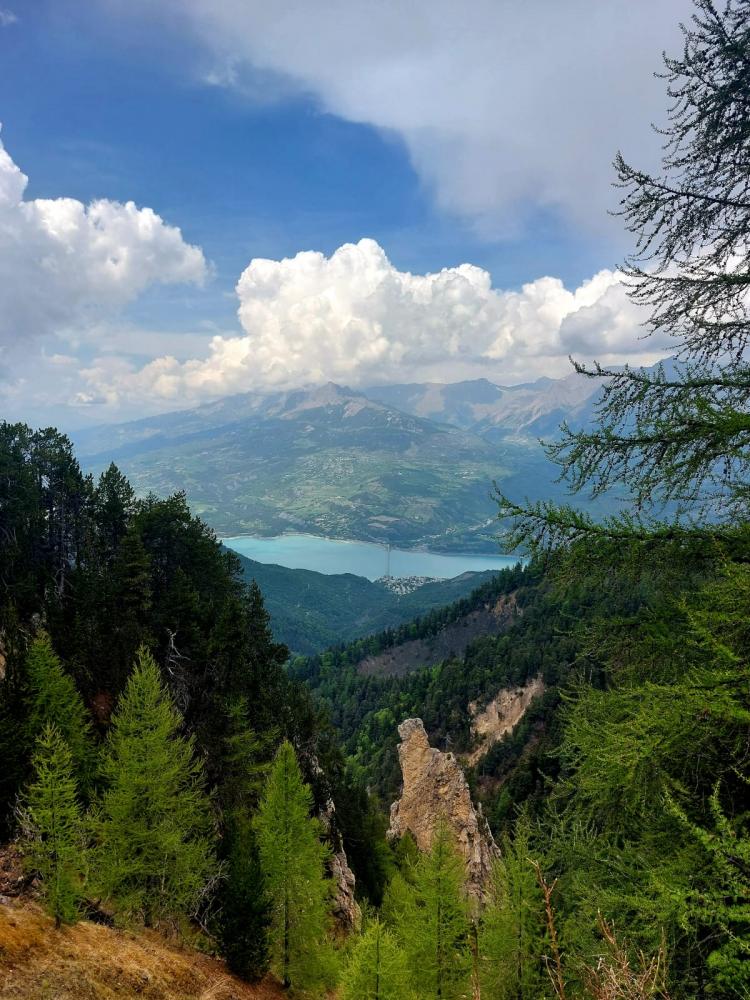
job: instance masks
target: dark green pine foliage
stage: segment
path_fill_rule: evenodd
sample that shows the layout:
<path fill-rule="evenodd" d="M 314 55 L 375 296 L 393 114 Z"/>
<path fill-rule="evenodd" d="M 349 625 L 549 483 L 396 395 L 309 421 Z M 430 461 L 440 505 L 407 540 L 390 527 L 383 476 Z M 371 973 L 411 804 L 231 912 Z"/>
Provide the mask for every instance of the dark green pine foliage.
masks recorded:
<path fill-rule="evenodd" d="M 103 772 L 107 786 L 95 819 L 95 881 L 100 894 L 113 905 L 118 919 L 126 923 L 137 919 L 149 925 L 179 925 L 183 919 L 195 915 L 217 871 L 213 843 L 213 822 L 210 804 L 204 790 L 203 766 L 195 754 L 194 739 L 181 736 L 182 720 L 171 701 L 152 657 L 142 649 L 113 717 L 104 755 Z"/>
<path fill-rule="evenodd" d="M 329 849 L 321 840 L 322 824 L 310 814 L 314 800 L 310 788 L 304 783 L 293 747 L 285 740 L 277 753 L 255 821 L 262 872 L 271 908 L 270 937 L 271 968 L 286 987 L 291 986 L 298 990 L 318 989 L 332 973 L 327 964 L 326 934 L 331 883 L 325 877 L 325 867 Z"/>
<path fill-rule="evenodd" d="M 111 627 L 114 637 L 110 670 L 112 687 L 116 690 L 121 690 L 125 683 L 137 649 L 142 644 L 155 646 L 155 637 L 150 626 L 150 614 L 152 609 L 151 558 L 137 529 L 131 524 L 120 537 L 118 547 L 113 551 L 111 571 L 107 586 L 112 610 Z"/>
<path fill-rule="evenodd" d="M 256 834 L 252 821 L 268 774 L 270 752 L 274 742 L 274 733 L 259 739 L 249 725 L 247 704 L 243 698 L 229 704 L 229 730 L 224 746 L 222 782 L 220 790 L 223 819 L 223 834 L 218 848 L 225 874 L 218 886 L 216 933 L 228 965 L 235 973 L 251 981 L 259 979 L 267 971 L 269 959 L 268 935 L 270 920 L 270 901 L 266 893 Z"/>
<path fill-rule="evenodd" d="M 264 871 L 261 865 L 257 837 L 251 818 L 245 814 L 239 813 L 225 818 L 224 831 L 221 843 L 221 855 L 224 867 L 219 899 L 218 934 L 222 952 L 230 969 L 245 980 L 256 981 L 266 973 L 269 963 L 269 930 L 271 922 L 271 901 L 265 891 Z"/>
<path fill-rule="evenodd" d="M 15 824 L 14 809 L 19 791 L 29 778 L 32 747 L 28 723 L 28 691 L 25 681 L 24 650 L 18 648 L 21 639 L 15 615 L 11 615 L 8 630 L 3 638 L 1 650 L 4 676 L 0 682 L 0 759 L 4 762 L 0 772 L 0 841 L 12 838 Z"/>
<path fill-rule="evenodd" d="M 37 739 L 32 761 L 33 779 L 22 798 L 21 814 L 22 847 L 28 869 L 39 876 L 46 907 L 58 925 L 76 921 L 83 898 L 85 839 L 80 805 L 78 800 L 72 755 L 59 731 L 49 722 L 43 728 Z"/>

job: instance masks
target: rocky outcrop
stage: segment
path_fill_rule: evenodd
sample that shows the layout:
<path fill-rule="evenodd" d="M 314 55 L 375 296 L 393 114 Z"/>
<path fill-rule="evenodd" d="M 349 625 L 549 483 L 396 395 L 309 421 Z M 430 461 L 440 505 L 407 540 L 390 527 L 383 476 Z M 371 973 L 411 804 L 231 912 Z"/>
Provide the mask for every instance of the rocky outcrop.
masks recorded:
<path fill-rule="evenodd" d="M 354 931 L 360 929 L 362 916 L 360 907 L 355 898 L 355 876 L 348 864 L 347 856 L 342 848 L 331 856 L 329 863 L 330 872 L 336 888 L 333 900 L 332 913 L 339 926 L 346 931 Z"/>
<path fill-rule="evenodd" d="M 400 800 L 392 805 L 389 838 L 398 838 L 410 832 L 420 850 L 430 850 L 435 829 L 442 820 L 454 834 L 456 844 L 466 863 L 466 883 L 468 894 L 481 903 L 489 882 L 493 860 L 499 853 L 480 808 L 474 808 L 467 782 L 460 764 L 452 753 L 444 753 L 431 747 L 421 719 L 407 719 L 398 727 L 401 743 L 398 749 L 403 779 L 403 788 Z"/>
<path fill-rule="evenodd" d="M 541 675 L 528 680 L 524 686 L 502 689 L 481 711 L 477 702 L 469 703 L 469 710 L 472 716 L 471 733 L 481 742 L 467 758 L 468 763 L 473 766 L 481 760 L 495 743 L 508 733 L 512 732 L 525 713 L 532 701 L 544 693 L 545 687 Z"/>
<path fill-rule="evenodd" d="M 334 802 L 330 797 L 320 812 L 320 819 L 332 848 L 328 864 L 329 872 L 334 885 L 332 901 L 332 914 L 339 928 L 346 933 L 360 928 L 362 915 L 360 907 L 355 898 L 355 876 L 348 863 L 341 835 L 336 823 Z"/>

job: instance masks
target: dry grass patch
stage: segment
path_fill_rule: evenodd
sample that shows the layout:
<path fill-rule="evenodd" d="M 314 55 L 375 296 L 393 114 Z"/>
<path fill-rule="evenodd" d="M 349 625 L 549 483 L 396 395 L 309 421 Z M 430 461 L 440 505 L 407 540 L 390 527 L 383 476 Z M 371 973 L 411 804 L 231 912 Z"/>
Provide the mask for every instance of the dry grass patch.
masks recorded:
<path fill-rule="evenodd" d="M 0 998 L 11 1000 L 118 1000 L 140 996 L 146 1000 L 278 1000 L 284 993 L 272 982 L 251 986 L 230 975 L 222 962 L 167 942 L 155 932 L 129 933 L 85 922 L 56 931 L 53 923 L 36 904 L 21 905 L 11 903 L 0 905 Z"/>

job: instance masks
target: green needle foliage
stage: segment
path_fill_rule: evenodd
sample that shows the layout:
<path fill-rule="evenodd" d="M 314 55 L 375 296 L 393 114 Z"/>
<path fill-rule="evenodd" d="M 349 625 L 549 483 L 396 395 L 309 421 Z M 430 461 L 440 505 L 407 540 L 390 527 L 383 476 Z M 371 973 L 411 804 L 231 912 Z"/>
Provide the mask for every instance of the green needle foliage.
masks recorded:
<path fill-rule="evenodd" d="M 158 667 L 149 653 L 142 648 L 113 718 L 106 748 L 103 770 L 107 786 L 94 824 L 97 837 L 96 862 L 96 881 L 101 894 L 112 904 L 120 921 L 141 920 L 148 925 L 179 924 L 182 918 L 196 913 L 202 896 L 216 874 L 210 801 L 205 794 L 202 762 L 195 756 L 193 739 L 178 735 L 183 723 L 160 678 Z"/>
<path fill-rule="evenodd" d="M 304 783 L 293 747 L 287 740 L 278 750 L 255 821 L 262 872 L 271 908 L 270 937 L 271 968 L 284 984 L 297 990 L 314 989 L 324 982 L 329 971 L 324 967 L 328 956 L 325 944 L 331 883 L 325 879 L 325 867 L 329 850 L 321 840 L 322 826 L 319 820 L 311 817 L 313 798 L 310 788 Z"/>
<path fill-rule="evenodd" d="M 22 798 L 21 825 L 25 858 L 28 868 L 39 875 L 47 908 L 58 926 L 76 921 L 83 894 L 84 858 L 83 827 L 71 753 L 59 732 L 52 724 L 46 724 L 38 738 L 33 756 L 34 779 Z"/>
<path fill-rule="evenodd" d="M 549 984 L 549 979 L 544 963 L 546 936 L 544 902 L 531 861 L 530 831 L 528 821 L 521 816 L 516 826 L 513 840 L 507 837 L 503 839 L 500 858 L 494 868 L 491 898 L 483 915 L 479 934 L 480 976 L 482 995 L 487 1000 L 521 1000 L 543 996 Z"/>
<path fill-rule="evenodd" d="M 342 977 L 340 986 L 341 1000 L 408 1000 L 415 995 L 410 990 L 410 975 L 405 955 L 395 936 L 375 918 L 356 943 Z"/>
<path fill-rule="evenodd" d="M 85 794 L 90 790 L 96 774 L 96 757 L 90 716 L 72 678 L 65 672 L 47 634 L 41 633 L 31 643 L 25 662 L 29 694 L 29 710 L 28 723 L 32 737 L 36 737 L 48 723 L 55 726 L 67 745 L 70 753 L 79 789 Z"/>
<path fill-rule="evenodd" d="M 468 994 L 471 971 L 469 910 L 464 891 L 465 870 L 463 861 L 456 850 L 446 825 L 442 823 L 436 829 L 431 850 L 420 856 L 413 870 L 411 884 L 402 879 L 395 879 L 393 887 L 394 898 L 388 901 L 387 908 L 394 922 L 394 927 L 406 955 L 412 978 L 412 986 L 419 996 L 439 1000 L 456 1000 Z"/>
<path fill-rule="evenodd" d="M 257 807 L 269 769 L 269 747 L 274 734 L 259 738 L 248 725 L 246 699 L 239 698 L 228 705 L 228 731 L 224 741 L 220 798 L 223 808 L 223 833 L 220 845 L 220 856 L 226 874 L 219 885 L 217 930 L 223 954 L 230 969 L 247 980 L 253 981 L 261 978 L 268 968 L 268 929 L 270 918 L 270 903 L 265 891 L 256 835 L 252 822 L 252 814 Z"/>
<path fill-rule="evenodd" d="M 268 969 L 269 957 L 268 935 L 271 907 L 265 888 L 256 835 L 249 817 L 241 812 L 225 818 L 225 827 L 221 843 L 224 877 L 220 886 L 218 932 L 222 952 L 230 969 L 245 980 L 258 981 Z"/>

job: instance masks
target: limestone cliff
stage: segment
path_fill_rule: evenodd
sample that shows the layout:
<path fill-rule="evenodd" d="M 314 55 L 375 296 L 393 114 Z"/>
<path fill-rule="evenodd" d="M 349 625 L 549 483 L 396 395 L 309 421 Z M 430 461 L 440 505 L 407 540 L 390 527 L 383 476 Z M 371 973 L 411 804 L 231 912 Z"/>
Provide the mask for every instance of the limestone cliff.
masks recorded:
<path fill-rule="evenodd" d="M 399 727 L 401 742 L 398 750 L 403 779 L 403 788 L 400 800 L 392 805 L 389 837 L 398 838 L 410 831 L 421 851 L 429 850 L 437 824 L 443 820 L 454 835 L 456 844 L 466 863 L 466 883 L 469 894 L 481 902 L 490 878 L 492 862 L 499 852 L 480 808 L 474 807 L 462 768 L 452 753 L 444 753 L 431 747 L 421 719 L 407 719 Z"/>
<path fill-rule="evenodd" d="M 360 907 L 355 898 L 355 876 L 348 863 L 341 836 L 335 821 L 335 805 L 330 798 L 320 813 L 320 819 L 327 833 L 333 849 L 329 861 L 329 871 L 335 887 L 333 897 L 333 915 L 339 927 L 346 932 L 359 929 L 362 915 Z"/>
<path fill-rule="evenodd" d="M 318 809 L 318 815 L 332 849 L 328 864 L 329 872 L 334 885 L 332 913 L 339 928 L 345 932 L 360 929 L 362 915 L 361 909 L 355 898 L 355 876 L 348 863 L 340 830 L 336 820 L 336 808 L 330 793 L 330 785 L 314 753 L 309 759 L 309 769 L 318 785 L 319 800 L 325 803 Z"/>
<path fill-rule="evenodd" d="M 468 755 L 467 760 L 470 765 L 474 766 L 486 755 L 494 744 L 502 739 L 504 735 L 512 732 L 532 702 L 544 693 L 545 686 L 540 675 L 530 679 L 522 686 L 503 689 L 481 710 L 477 702 L 470 702 L 469 709 L 472 719 L 472 733 L 480 743 L 473 752 Z"/>

